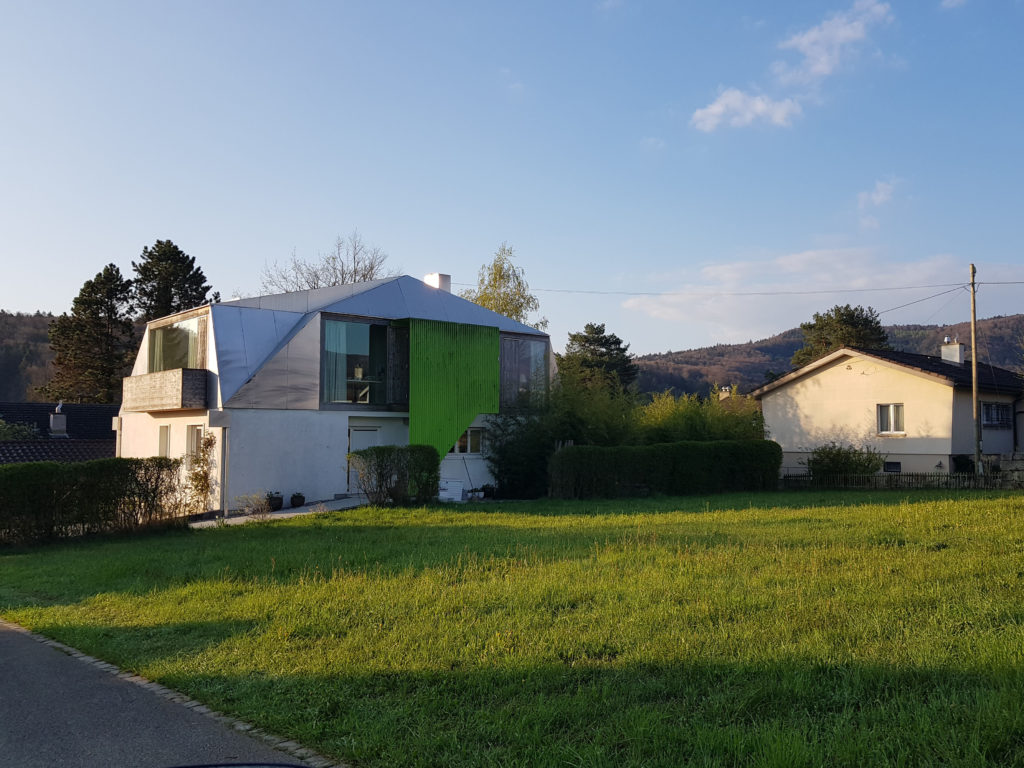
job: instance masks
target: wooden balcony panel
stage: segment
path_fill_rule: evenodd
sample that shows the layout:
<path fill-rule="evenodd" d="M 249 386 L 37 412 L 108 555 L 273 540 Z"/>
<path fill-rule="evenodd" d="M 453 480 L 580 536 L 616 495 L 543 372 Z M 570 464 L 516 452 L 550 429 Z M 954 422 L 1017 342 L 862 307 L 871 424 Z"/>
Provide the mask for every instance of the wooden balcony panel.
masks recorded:
<path fill-rule="evenodd" d="M 203 369 L 174 369 L 123 378 L 123 389 L 122 406 L 124 411 L 139 412 L 158 412 L 207 408 L 207 371 Z"/>

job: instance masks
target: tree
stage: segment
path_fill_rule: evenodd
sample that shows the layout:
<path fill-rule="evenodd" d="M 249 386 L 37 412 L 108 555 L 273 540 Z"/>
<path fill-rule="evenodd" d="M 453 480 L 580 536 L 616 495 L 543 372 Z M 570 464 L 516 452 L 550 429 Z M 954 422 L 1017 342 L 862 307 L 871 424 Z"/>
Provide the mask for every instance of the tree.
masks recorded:
<path fill-rule="evenodd" d="M 639 375 L 639 368 L 634 361 L 634 356 L 628 353 L 629 347 L 617 335 L 606 333 L 604 324 L 587 323 L 582 332 L 570 333 L 564 354 L 558 357 L 560 373 L 578 375 L 588 379 L 601 378 L 614 382 L 625 391 L 635 382 Z"/>
<path fill-rule="evenodd" d="M 87 280 L 73 302 L 71 314 L 64 314 L 54 319 L 49 328 L 50 345 L 54 353 L 54 376 L 40 391 L 48 397 L 78 403 L 115 403 L 121 400 L 121 379 L 129 372 L 131 356 L 135 349 L 135 336 L 131 313 L 131 281 L 123 278 L 117 266 L 109 264 L 91 280 Z"/>
<path fill-rule="evenodd" d="M 813 361 L 843 346 L 852 346 L 870 349 L 890 349 L 887 335 L 880 322 L 877 313 L 871 308 L 844 306 L 837 305 L 824 314 L 815 313 L 812 322 L 802 323 L 800 327 L 804 335 L 804 344 L 792 357 L 792 364 L 798 367 Z"/>
<path fill-rule="evenodd" d="M 276 263 L 265 267 L 261 275 L 261 289 L 267 293 L 284 293 L 373 280 L 395 276 L 396 273 L 385 268 L 388 255 L 380 247 L 367 245 L 356 230 L 347 238 L 337 237 L 333 251 L 319 255 L 318 261 L 309 261 L 298 258 L 294 251 L 289 262 L 283 265 Z"/>
<path fill-rule="evenodd" d="M 196 266 L 194 258 L 185 253 L 170 240 L 157 240 L 152 248 L 144 247 L 141 262 L 131 262 L 137 276 L 133 282 L 133 298 L 141 320 L 147 321 L 220 300 L 219 292 L 210 293 L 211 288 L 201 268 Z"/>
<path fill-rule="evenodd" d="M 15 422 L 9 423 L 0 418 L 0 442 L 11 441 L 32 440 L 40 438 L 37 430 L 34 426 Z"/>
<path fill-rule="evenodd" d="M 546 318 L 540 318 L 534 322 L 528 322 L 529 314 L 539 309 L 539 300 L 529 292 L 529 286 L 526 280 L 524 270 L 513 263 L 514 250 L 504 241 L 495 254 L 491 263 L 480 267 L 477 288 L 461 291 L 460 296 L 493 311 L 542 330 L 546 329 L 548 322 Z"/>

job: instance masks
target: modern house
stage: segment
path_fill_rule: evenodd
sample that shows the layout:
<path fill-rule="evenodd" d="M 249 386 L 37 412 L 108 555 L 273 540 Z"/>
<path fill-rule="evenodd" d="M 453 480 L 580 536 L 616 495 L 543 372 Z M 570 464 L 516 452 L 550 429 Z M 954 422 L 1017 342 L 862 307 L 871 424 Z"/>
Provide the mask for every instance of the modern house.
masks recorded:
<path fill-rule="evenodd" d="M 895 351 L 841 348 L 750 393 L 761 402 L 767 433 L 784 448 L 783 474 L 806 472 L 802 462 L 813 448 L 832 442 L 860 447 L 869 446 L 887 455 L 886 472 L 953 472 L 964 457 L 974 459 L 974 430 L 971 364 L 965 360 L 964 345 L 947 340 L 937 357 Z M 1021 452 L 1024 432 L 1024 376 L 989 365 L 978 365 L 983 457 L 992 462 L 1002 455 Z"/>
<path fill-rule="evenodd" d="M 74 404 L 6 402 L 0 404 L 0 419 L 8 423 L 30 426 L 34 431 L 38 439 L 0 441 L 0 464 L 20 463 L 41 461 L 74 462 L 113 457 L 115 453 L 115 433 L 111 427 L 112 418 L 118 413 L 118 405 L 96 404 Z"/>
<path fill-rule="evenodd" d="M 124 379 L 122 407 L 116 424 L 118 456 L 185 456 L 194 453 L 207 430 L 215 435 L 213 508 L 230 509 L 242 495 L 272 491 L 304 493 L 308 500 L 330 499 L 358 491 L 346 458 L 350 451 L 379 444 L 432 444 L 442 456 L 441 479 L 461 482 L 467 490 L 491 481 L 483 455 L 488 415 L 530 394 L 546 391 L 552 363 L 548 335 L 450 293 L 450 277 L 438 274 L 435 287 L 408 276 L 232 301 L 205 306 L 148 322 L 131 376 Z"/>

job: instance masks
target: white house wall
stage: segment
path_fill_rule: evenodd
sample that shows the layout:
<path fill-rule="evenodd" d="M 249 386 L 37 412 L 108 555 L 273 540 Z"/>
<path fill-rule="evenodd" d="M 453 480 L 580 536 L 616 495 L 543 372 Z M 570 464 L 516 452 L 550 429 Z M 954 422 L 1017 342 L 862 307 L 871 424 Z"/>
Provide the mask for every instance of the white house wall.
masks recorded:
<path fill-rule="evenodd" d="M 308 501 L 329 500 L 349 492 L 347 456 L 349 449 L 349 428 L 378 429 L 376 444 L 406 444 L 408 440 L 407 414 L 361 412 L 252 409 L 229 409 L 227 480 L 229 507 L 239 506 L 232 501 L 246 494 L 280 491 L 286 498 L 297 491 L 303 493 Z"/>
<path fill-rule="evenodd" d="M 952 425 L 953 388 L 937 380 L 917 375 L 870 358 L 841 358 L 827 366 L 763 395 L 762 406 L 769 437 L 784 448 L 784 471 L 804 471 L 799 462 L 812 448 L 832 442 L 872 447 L 903 464 L 902 471 L 934 471 L 937 461 L 947 462 L 952 449 Z M 903 403 L 905 435 L 879 435 L 877 428 L 877 404 Z"/>

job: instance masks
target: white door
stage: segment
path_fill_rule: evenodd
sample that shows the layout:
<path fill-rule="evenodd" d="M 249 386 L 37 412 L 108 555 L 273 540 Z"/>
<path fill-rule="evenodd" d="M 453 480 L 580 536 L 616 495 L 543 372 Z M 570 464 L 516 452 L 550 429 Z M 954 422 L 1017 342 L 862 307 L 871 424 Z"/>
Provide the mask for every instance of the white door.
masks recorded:
<path fill-rule="evenodd" d="M 349 452 L 351 452 L 378 445 L 378 428 L 358 427 L 349 429 Z M 358 474 L 353 467 L 349 463 L 348 472 L 348 493 L 356 493 L 360 491 L 358 483 Z"/>

